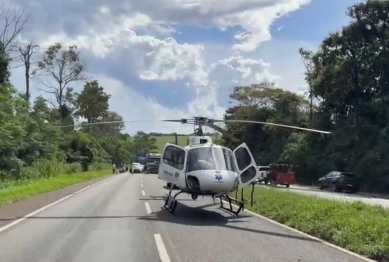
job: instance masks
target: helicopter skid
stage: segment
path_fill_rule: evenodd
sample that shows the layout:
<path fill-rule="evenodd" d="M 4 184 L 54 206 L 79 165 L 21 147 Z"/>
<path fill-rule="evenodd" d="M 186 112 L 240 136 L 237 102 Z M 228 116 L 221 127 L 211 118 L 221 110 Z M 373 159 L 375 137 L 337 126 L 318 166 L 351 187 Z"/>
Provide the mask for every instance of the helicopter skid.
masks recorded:
<path fill-rule="evenodd" d="M 180 194 L 184 192 L 182 191 L 181 191 L 177 193 L 173 196 L 172 195 L 172 189 L 168 192 L 170 193 L 165 195 L 167 195 L 164 206 L 169 212 L 173 214 L 177 206 L 177 202 L 176 197 Z"/>
<path fill-rule="evenodd" d="M 238 206 L 238 210 L 234 211 L 233 206 L 232 199 L 227 195 L 223 196 L 220 196 L 220 208 L 226 211 L 236 215 L 237 217 L 241 211 L 244 210 L 244 202 L 239 200 L 236 200 L 234 201 L 237 206 Z M 224 201 L 228 202 L 228 207 L 225 207 L 224 205 Z"/>

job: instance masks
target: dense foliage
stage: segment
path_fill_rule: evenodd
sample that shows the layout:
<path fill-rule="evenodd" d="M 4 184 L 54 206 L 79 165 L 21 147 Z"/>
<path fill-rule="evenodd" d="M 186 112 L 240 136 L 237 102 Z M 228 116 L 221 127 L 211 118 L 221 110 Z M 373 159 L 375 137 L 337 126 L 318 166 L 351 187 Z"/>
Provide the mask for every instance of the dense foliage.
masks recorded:
<path fill-rule="evenodd" d="M 108 169 L 111 163 L 122 164 L 129 164 L 137 151 L 146 152 L 155 148 L 155 140 L 142 132 L 131 138 L 122 132 L 125 128 L 124 123 L 105 125 L 81 126 L 77 128 L 70 126 L 74 124 L 77 118 L 83 118 L 89 123 L 114 120 L 124 120 L 121 116 L 115 112 L 109 110 L 108 104 L 110 96 L 106 94 L 103 87 L 96 81 L 86 81 L 83 89 L 79 94 L 74 92 L 70 85 L 75 82 L 84 81 L 89 78 L 84 75 L 84 66 L 82 62 L 81 55 L 76 46 L 72 46 L 66 49 L 60 44 L 56 43 L 49 47 L 37 64 L 37 68 L 31 73 L 38 82 L 40 87 L 49 94 L 49 100 L 39 97 L 33 101 L 29 101 L 30 97 L 26 82 L 26 94 L 19 93 L 9 80 L 9 74 L 10 54 L 3 50 L 0 54 L 0 186 L 8 181 L 33 179 L 96 169 Z"/>
<path fill-rule="evenodd" d="M 350 24 L 325 38 L 317 51 L 299 50 L 307 68 L 306 77 L 309 88 L 309 97 L 305 98 L 266 83 L 235 88 L 230 97 L 239 104 L 228 109 L 225 118 L 230 119 L 246 119 L 272 122 L 309 127 L 334 132 L 330 135 L 304 132 L 297 132 L 287 129 L 256 125 L 227 125 L 228 129 L 248 144 L 253 151 L 259 165 L 266 165 L 279 160 L 286 160 L 294 164 L 300 182 L 313 182 L 328 172 L 335 170 L 355 172 L 363 182 L 362 190 L 389 192 L 389 127 L 388 123 L 389 115 L 389 48 L 389 1 L 377 1 L 372 0 L 351 6 L 346 12 L 351 19 Z M 232 145 L 226 139 L 225 144 Z"/>

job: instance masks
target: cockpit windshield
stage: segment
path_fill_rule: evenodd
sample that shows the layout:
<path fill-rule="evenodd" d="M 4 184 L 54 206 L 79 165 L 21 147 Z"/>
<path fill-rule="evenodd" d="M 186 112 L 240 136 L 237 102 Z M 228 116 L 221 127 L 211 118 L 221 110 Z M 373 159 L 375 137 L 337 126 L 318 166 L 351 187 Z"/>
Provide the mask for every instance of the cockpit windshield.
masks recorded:
<path fill-rule="evenodd" d="M 225 170 L 234 171 L 233 160 L 233 155 L 232 151 L 224 148 L 213 148 L 216 160 L 218 166 L 221 170 Z"/>
<path fill-rule="evenodd" d="M 212 148 L 206 147 L 204 148 L 197 148 L 189 150 L 188 154 L 187 163 L 187 172 L 195 171 L 200 170 L 217 170 L 215 169 L 228 170 L 233 171 L 234 169 L 232 152 L 230 150 L 221 148 Z M 215 155 L 215 159 L 213 156 L 212 149 Z"/>

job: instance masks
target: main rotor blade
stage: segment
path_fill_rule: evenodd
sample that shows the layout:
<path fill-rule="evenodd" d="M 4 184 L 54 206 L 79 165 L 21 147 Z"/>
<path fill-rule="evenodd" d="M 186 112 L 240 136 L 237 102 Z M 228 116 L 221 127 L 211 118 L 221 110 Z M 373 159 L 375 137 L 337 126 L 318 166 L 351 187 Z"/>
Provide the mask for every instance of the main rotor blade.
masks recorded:
<path fill-rule="evenodd" d="M 221 133 L 228 138 L 234 142 L 239 142 L 239 139 L 235 137 L 222 128 L 218 126 L 213 124 L 208 123 L 204 125 L 207 126 L 208 126 L 212 128 Z"/>
<path fill-rule="evenodd" d="M 326 134 L 331 134 L 331 132 L 314 129 L 305 128 L 301 127 L 293 126 L 286 125 L 273 123 L 267 122 L 254 121 L 244 120 L 217 120 L 216 122 L 235 123 L 248 123 L 259 124 L 275 126 L 284 127 L 288 128 L 297 129 L 301 130 L 314 132 Z"/>
<path fill-rule="evenodd" d="M 129 121 L 122 120 L 124 121 L 106 121 L 91 123 L 82 123 L 71 125 L 55 125 L 53 126 L 60 127 L 81 127 L 95 125 L 112 124 L 125 123 L 129 122 L 134 123 L 140 123 L 155 122 L 159 122 L 163 120 L 155 120 L 145 121 L 141 120 Z"/>
<path fill-rule="evenodd" d="M 178 122 L 178 123 L 182 122 L 181 118 L 180 120 L 176 119 L 174 120 L 161 120 L 164 122 Z"/>

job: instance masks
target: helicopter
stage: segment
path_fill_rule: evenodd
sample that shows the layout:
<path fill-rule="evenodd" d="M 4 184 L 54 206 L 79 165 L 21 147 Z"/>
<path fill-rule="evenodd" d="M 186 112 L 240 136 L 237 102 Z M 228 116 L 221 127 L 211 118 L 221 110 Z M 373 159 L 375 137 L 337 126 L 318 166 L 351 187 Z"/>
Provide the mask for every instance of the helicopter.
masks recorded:
<path fill-rule="evenodd" d="M 225 137 L 235 142 L 239 142 L 239 140 L 224 129 L 214 124 L 217 123 L 233 123 L 258 124 L 282 127 L 325 134 L 329 134 L 332 132 L 294 126 L 265 122 L 245 120 L 221 120 L 209 119 L 205 117 L 195 117 L 190 119 L 158 120 L 164 122 L 174 122 L 184 124 L 190 124 L 194 125 L 194 134 L 187 139 L 187 145 L 184 147 L 170 143 L 165 144 L 161 157 L 158 173 L 158 178 L 167 182 L 169 192 L 165 200 L 164 206 L 170 213 L 174 213 L 178 202 L 176 198 L 183 193 L 189 194 L 193 200 L 197 200 L 199 196 L 211 196 L 216 204 L 215 198 L 220 198 L 220 208 L 238 216 L 238 215 L 244 208 L 243 188 L 251 184 L 251 206 L 253 203 L 254 183 L 260 175 L 254 158 L 246 143 L 242 143 L 233 150 L 227 147 L 213 143 L 212 138 L 203 134 L 203 127 L 209 127 L 219 132 Z M 150 122 L 148 121 L 106 121 L 108 122 L 85 123 L 80 126 L 107 124 L 130 122 Z M 239 200 L 237 194 L 233 200 L 229 195 L 236 190 L 241 187 L 241 195 Z M 238 207 L 236 211 L 233 209 L 232 199 Z M 179 192 L 173 195 L 173 189 L 179 188 Z M 60 127 L 73 127 L 79 125 L 68 125 Z M 224 201 L 228 202 L 228 207 L 224 207 Z"/>
<path fill-rule="evenodd" d="M 238 139 L 219 126 L 214 124 L 218 122 L 247 123 L 262 124 L 285 127 L 328 134 L 331 132 L 265 122 L 239 120 L 220 120 L 210 119 L 203 117 L 196 117 L 192 119 L 168 120 L 162 120 L 168 122 L 178 122 L 182 124 L 194 124 L 194 135 L 189 137 L 185 147 L 181 147 L 175 144 L 167 143 L 164 148 L 162 154 L 159 169 L 158 178 L 164 180 L 170 188 L 165 201 L 164 207 L 173 214 L 177 206 L 177 196 L 183 193 L 190 194 L 192 199 L 196 201 L 199 196 L 211 196 L 214 200 L 215 204 L 215 198 L 220 198 L 220 208 L 237 215 L 244 209 L 243 187 L 252 184 L 251 197 L 251 206 L 253 202 L 254 183 L 260 175 L 255 161 L 248 146 L 244 143 L 241 144 L 233 150 L 221 145 L 214 144 L 210 136 L 205 136 L 202 130 L 203 126 L 210 127 L 219 132 L 224 136 L 235 142 L 239 142 Z M 234 201 L 238 206 L 238 210 L 233 211 L 232 199 L 229 195 L 239 187 L 241 188 L 241 199 L 239 200 L 235 197 Z M 179 190 L 178 194 L 172 195 L 173 189 L 177 187 Z M 224 199 L 228 203 L 228 207 L 224 207 Z"/>

